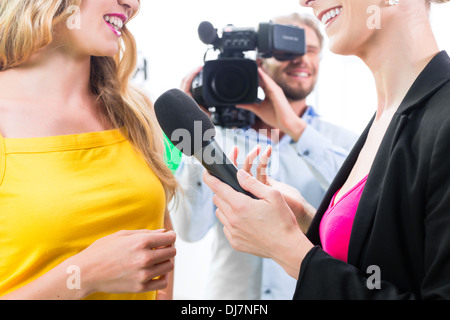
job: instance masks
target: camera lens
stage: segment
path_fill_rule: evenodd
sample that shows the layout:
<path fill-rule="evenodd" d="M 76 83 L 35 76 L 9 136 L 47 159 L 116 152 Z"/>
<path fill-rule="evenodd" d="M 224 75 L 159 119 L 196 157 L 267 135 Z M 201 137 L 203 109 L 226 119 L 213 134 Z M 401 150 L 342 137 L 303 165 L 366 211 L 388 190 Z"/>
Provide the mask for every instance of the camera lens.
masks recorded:
<path fill-rule="evenodd" d="M 238 66 L 228 64 L 218 69 L 213 77 L 211 85 L 213 90 L 217 97 L 225 102 L 235 103 L 239 101 L 244 98 L 247 94 L 250 87 L 250 78 L 246 70 Z"/>

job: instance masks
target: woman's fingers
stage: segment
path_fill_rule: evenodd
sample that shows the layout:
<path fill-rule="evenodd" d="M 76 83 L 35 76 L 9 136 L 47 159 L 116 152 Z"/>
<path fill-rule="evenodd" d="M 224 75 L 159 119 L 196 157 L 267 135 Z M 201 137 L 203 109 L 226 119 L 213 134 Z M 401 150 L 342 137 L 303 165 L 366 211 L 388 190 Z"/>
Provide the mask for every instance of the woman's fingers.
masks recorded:
<path fill-rule="evenodd" d="M 156 265 L 154 265 L 150 268 L 144 269 L 146 273 L 146 278 L 145 282 L 152 280 L 156 280 L 156 279 L 164 276 L 173 270 L 174 265 L 173 261 L 169 260 L 160 263 Z"/>
<path fill-rule="evenodd" d="M 229 157 L 236 167 L 237 166 L 238 166 L 237 162 L 237 158 L 239 154 L 239 148 L 236 146 L 234 146 L 231 151 L 229 155 Z"/>
<path fill-rule="evenodd" d="M 245 159 L 242 169 L 249 173 L 250 174 L 252 166 L 255 161 L 256 158 L 258 157 L 261 150 L 261 148 L 258 144 L 253 150 L 249 152 L 249 153 Z"/>
<path fill-rule="evenodd" d="M 267 200 L 268 202 L 272 202 L 272 199 L 276 190 L 262 183 L 249 174 L 243 170 L 239 170 L 237 175 L 239 184 L 241 185 L 243 189 L 249 192 L 261 200 Z"/>
<path fill-rule="evenodd" d="M 203 180 L 210 188 L 216 195 L 222 199 L 227 199 L 226 203 L 236 201 L 236 197 L 237 192 L 231 187 L 210 174 L 207 170 L 204 170 L 203 176 Z"/>
<path fill-rule="evenodd" d="M 169 275 L 165 274 L 163 275 L 158 277 L 152 278 L 146 282 L 142 283 L 142 288 L 139 289 L 138 292 L 145 292 L 152 291 L 161 290 L 166 288 L 168 284 L 168 276 Z M 162 296 L 163 299 L 162 298 L 157 296 L 158 297 L 157 299 L 159 300 L 164 300 L 164 296 Z"/>
<path fill-rule="evenodd" d="M 144 266 L 149 266 L 156 265 L 174 258 L 176 255 L 176 250 L 175 246 L 169 246 L 167 247 L 154 249 L 152 250 L 148 250 L 143 258 L 144 259 L 146 259 L 145 263 L 144 261 Z"/>
<path fill-rule="evenodd" d="M 268 184 L 267 177 L 268 179 L 267 170 L 267 166 L 268 166 L 272 150 L 271 146 L 269 145 L 264 152 L 260 157 L 260 160 L 256 170 L 257 172 L 257 180 L 265 184 Z"/>
<path fill-rule="evenodd" d="M 150 249 L 170 246 L 174 244 L 176 240 L 176 235 L 174 231 L 167 231 L 169 232 L 161 233 L 155 233 L 151 232 L 147 233 L 140 233 L 135 235 L 135 237 L 143 243 L 145 247 Z"/>
<path fill-rule="evenodd" d="M 257 176 L 256 176 L 258 180 L 265 184 L 268 184 L 267 166 L 268 167 L 272 151 L 272 148 L 269 144 L 262 155 L 260 155 L 261 151 L 261 146 L 258 145 L 252 149 L 246 157 L 243 165 L 241 169 L 252 175 L 251 170 L 256 161 L 257 158 L 260 157 L 258 165 L 256 169 Z M 238 167 L 237 159 L 239 154 L 239 148 L 235 145 L 230 152 L 229 157 L 236 167 Z"/>

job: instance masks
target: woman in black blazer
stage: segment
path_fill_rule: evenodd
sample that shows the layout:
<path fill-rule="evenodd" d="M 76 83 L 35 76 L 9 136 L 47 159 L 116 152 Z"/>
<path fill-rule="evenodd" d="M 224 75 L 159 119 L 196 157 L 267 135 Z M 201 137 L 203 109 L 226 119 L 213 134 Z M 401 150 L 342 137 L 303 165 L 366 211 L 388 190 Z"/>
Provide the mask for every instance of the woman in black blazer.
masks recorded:
<path fill-rule="evenodd" d="M 317 212 L 313 212 L 299 194 L 294 199 L 289 188 L 264 177 L 258 180 L 248 175 L 245 170 L 239 170 L 238 179 L 243 187 L 261 200 L 254 200 L 237 192 L 206 173 L 203 179 L 216 194 L 214 200 L 218 208 L 217 215 L 223 224 L 225 233 L 235 249 L 274 259 L 293 277 L 298 279 L 294 299 L 450 299 L 450 59 L 446 52 L 439 52 L 428 18 L 430 2 L 447 2 L 447 0 L 357 0 L 301 0 L 301 4 L 312 8 L 315 14 L 325 25 L 331 50 L 336 53 L 357 55 L 366 63 L 373 73 L 377 87 L 378 105 L 376 113 L 338 173 Z M 321 222 L 334 197 L 334 203 L 361 181 L 367 177 L 352 224 L 346 259 L 335 258 L 324 250 L 320 232 Z M 295 121 L 281 99 L 273 110 L 281 121 Z M 301 231 L 309 227 L 305 237 Z"/>

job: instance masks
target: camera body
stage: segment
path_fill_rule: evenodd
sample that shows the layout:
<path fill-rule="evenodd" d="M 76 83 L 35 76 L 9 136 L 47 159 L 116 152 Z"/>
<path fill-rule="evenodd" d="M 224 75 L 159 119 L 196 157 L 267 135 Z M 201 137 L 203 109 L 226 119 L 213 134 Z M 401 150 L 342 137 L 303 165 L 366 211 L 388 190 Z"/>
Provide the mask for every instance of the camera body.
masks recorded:
<path fill-rule="evenodd" d="M 255 60 L 245 57 L 245 52 L 256 51 L 257 57 L 266 58 L 274 57 L 278 60 L 286 61 L 305 54 L 306 46 L 304 29 L 292 26 L 269 23 L 260 23 L 257 31 L 252 28 L 237 28 L 232 25 L 226 26 L 223 30 L 221 39 L 211 23 L 205 21 L 201 23 L 198 29 L 199 37 L 205 44 L 212 45 L 214 49 L 220 52 L 216 60 L 206 61 L 202 70 L 193 81 L 191 91 L 196 101 L 206 107 L 214 107 L 215 111 L 212 117 L 216 125 L 227 127 L 242 127 L 249 124 L 255 116 L 247 111 L 234 108 L 239 104 L 250 104 L 258 101 L 258 93 L 259 83 L 258 66 Z M 225 119 L 221 119 L 223 114 L 227 115 Z M 235 122 L 231 115 L 235 115 Z M 230 110 L 220 110 L 226 108 Z"/>

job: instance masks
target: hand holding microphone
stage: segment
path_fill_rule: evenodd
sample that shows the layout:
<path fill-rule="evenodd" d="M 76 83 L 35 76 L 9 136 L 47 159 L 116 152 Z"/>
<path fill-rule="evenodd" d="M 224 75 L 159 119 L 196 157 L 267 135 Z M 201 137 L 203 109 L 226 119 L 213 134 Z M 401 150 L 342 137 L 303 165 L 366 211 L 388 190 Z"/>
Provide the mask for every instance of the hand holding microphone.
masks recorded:
<path fill-rule="evenodd" d="M 214 126 L 208 115 L 200 109 L 195 100 L 180 90 L 176 89 L 171 89 L 160 96 L 155 103 L 155 111 L 159 124 L 166 135 L 175 146 L 184 154 L 188 156 L 194 156 L 205 168 L 209 173 L 230 186 L 234 189 L 255 199 L 256 197 L 245 190 L 241 187 L 237 179 L 237 168 L 233 163 L 226 155 L 217 143 L 214 138 L 216 134 Z"/>

